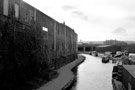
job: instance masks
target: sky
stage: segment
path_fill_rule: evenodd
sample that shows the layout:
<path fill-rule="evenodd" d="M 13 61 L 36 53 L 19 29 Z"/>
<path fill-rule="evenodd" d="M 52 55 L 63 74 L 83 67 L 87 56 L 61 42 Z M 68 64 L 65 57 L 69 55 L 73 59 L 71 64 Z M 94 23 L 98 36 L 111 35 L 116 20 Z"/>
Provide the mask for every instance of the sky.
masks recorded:
<path fill-rule="evenodd" d="M 78 35 L 78 41 L 103 41 L 113 39 L 125 41 L 135 41 L 135 0 L 23 0 L 26 2 L 43 12 L 52 18 L 56 20 L 61 23 L 64 22 L 65 22 L 66 25 L 74 29 L 75 31 Z"/>

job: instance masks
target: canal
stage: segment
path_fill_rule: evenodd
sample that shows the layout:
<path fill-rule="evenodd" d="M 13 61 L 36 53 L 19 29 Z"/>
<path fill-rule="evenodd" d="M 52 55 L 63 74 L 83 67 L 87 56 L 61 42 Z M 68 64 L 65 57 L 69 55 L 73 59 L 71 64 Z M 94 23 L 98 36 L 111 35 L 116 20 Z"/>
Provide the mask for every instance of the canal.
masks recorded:
<path fill-rule="evenodd" d="M 101 58 L 100 57 L 96 57 L 84 54 L 82 55 L 86 57 L 86 58 L 84 62 L 80 65 L 77 67 L 76 72 L 76 79 L 74 85 L 73 85 L 71 90 L 113 90 L 112 85 L 111 79 L 112 75 L 112 71 L 114 64 L 113 64 L 110 62 L 106 64 L 105 64 L 101 62 Z"/>

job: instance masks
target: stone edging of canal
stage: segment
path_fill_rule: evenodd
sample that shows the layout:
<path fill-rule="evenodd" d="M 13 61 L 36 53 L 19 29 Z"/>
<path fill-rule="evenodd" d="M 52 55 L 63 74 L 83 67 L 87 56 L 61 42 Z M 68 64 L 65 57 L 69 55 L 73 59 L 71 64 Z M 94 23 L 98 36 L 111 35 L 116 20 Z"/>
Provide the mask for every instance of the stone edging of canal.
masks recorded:
<path fill-rule="evenodd" d="M 84 58 L 80 61 L 82 62 L 78 62 L 71 70 L 74 75 L 74 78 L 69 81 L 61 90 L 70 90 L 74 84 L 76 79 L 75 77 L 75 73 L 74 69 L 76 69 L 79 65 L 85 61 L 85 57 L 83 56 L 82 55 L 80 56 Z"/>

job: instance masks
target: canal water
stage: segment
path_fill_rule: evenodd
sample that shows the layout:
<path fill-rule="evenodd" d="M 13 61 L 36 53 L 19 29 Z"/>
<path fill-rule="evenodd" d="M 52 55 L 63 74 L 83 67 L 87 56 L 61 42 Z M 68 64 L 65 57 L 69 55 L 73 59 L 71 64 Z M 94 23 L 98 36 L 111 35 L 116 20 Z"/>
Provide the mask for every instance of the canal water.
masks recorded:
<path fill-rule="evenodd" d="M 112 85 L 112 81 L 110 80 L 112 80 L 111 76 L 112 78 L 112 71 L 114 64 L 113 64 L 110 62 L 105 64 L 101 62 L 101 58 L 100 57 L 96 57 L 84 54 L 82 55 L 86 57 L 86 60 L 80 65 L 76 68 L 76 79 L 74 85 L 73 85 L 71 90 L 113 90 Z"/>

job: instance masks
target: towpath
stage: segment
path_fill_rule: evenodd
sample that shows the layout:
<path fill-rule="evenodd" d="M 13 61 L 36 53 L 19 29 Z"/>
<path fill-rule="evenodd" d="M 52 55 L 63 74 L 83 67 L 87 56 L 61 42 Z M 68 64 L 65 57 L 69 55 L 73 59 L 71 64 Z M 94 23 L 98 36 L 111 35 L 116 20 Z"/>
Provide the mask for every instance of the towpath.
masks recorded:
<path fill-rule="evenodd" d="M 78 55 L 78 58 L 74 61 L 64 66 L 59 69 L 58 70 L 59 76 L 51 81 L 49 81 L 49 82 L 38 89 L 36 90 L 61 90 L 65 85 L 66 87 L 66 84 L 70 82 L 72 79 L 73 81 L 74 76 L 75 77 L 72 71 L 71 70 L 71 69 L 80 63 L 86 58 L 82 57 L 84 56 Z"/>

